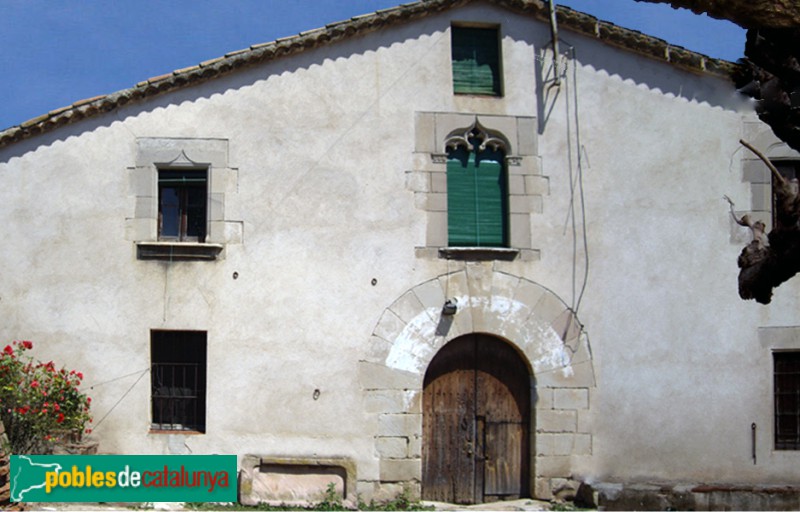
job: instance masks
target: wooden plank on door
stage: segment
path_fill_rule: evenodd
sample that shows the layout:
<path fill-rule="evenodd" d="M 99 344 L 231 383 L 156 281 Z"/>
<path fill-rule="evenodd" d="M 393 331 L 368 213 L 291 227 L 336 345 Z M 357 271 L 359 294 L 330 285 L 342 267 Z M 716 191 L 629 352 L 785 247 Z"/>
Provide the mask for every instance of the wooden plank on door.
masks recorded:
<path fill-rule="evenodd" d="M 446 345 L 434 359 L 426 375 L 423 393 L 423 498 L 430 500 L 468 504 L 475 502 L 475 469 L 474 465 L 475 443 L 475 372 L 474 367 L 475 347 L 474 336 L 469 336 Z"/>
<path fill-rule="evenodd" d="M 520 497 L 523 493 L 522 471 L 523 457 L 522 450 L 524 429 L 521 423 L 487 423 L 485 427 L 485 442 L 486 446 L 484 468 L 484 493 L 488 495 L 510 497 Z"/>
<path fill-rule="evenodd" d="M 530 383 L 529 371 L 519 355 L 511 346 L 495 338 L 485 336 L 478 339 L 476 381 L 477 414 L 486 418 L 484 442 L 484 463 L 483 490 L 485 495 L 501 498 L 512 498 L 528 495 L 529 483 L 529 459 Z"/>

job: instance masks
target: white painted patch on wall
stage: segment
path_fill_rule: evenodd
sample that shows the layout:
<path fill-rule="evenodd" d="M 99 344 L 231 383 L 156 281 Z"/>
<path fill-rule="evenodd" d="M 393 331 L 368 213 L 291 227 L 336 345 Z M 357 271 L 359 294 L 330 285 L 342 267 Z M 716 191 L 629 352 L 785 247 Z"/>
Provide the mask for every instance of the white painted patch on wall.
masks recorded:
<path fill-rule="evenodd" d="M 404 411 L 409 411 L 413 402 L 419 391 L 417 390 L 405 390 L 403 398 Z"/>
<path fill-rule="evenodd" d="M 529 309 L 525 303 L 511 299 L 505 296 L 496 295 L 491 298 L 491 312 L 496 314 L 501 317 L 505 316 L 513 318 L 520 316 L 524 309 Z"/>
<path fill-rule="evenodd" d="M 531 361 L 534 373 L 547 372 L 560 369 L 565 377 L 573 376 L 573 370 L 571 366 L 571 356 L 564 343 L 557 331 L 550 326 L 537 326 L 537 327 L 538 335 L 538 340 L 526 340 L 535 344 L 534 350 L 539 355 Z"/>
<path fill-rule="evenodd" d="M 548 372 L 560 370 L 565 378 L 573 375 L 571 351 L 567 348 L 558 332 L 549 325 L 538 324 L 536 318 L 530 318 L 531 307 L 523 302 L 500 295 L 481 297 L 462 295 L 455 298 L 460 308 L 479 309 L 501 320 L 515 324 L 526 324 L 534 329 L 525 329 L 531 334 L 528 339 L 510 340 L 525 348 L 535 373 Z M 385 362 L 386 366 L 393 369 L 419 374 L 423 373 L 434 355 L 436 344 L 436 324 L 441 316 L 441 309 L 434 307 L 430 307 L 415 316 L 406 326 L 394 342 Z"/>
<path fill-rule="evenodd" d="M 437 317 L 440 312 L 433 313 L 434 308 L 430 308 L 417 314 L 405 327 L 394 342 L 385 362 L 386 366 L 390 368 L 420 374 L 427 367 L 427 363 L 432 359 L 434 349 L 433 345 L 436 326 L 432 319 Z"/>

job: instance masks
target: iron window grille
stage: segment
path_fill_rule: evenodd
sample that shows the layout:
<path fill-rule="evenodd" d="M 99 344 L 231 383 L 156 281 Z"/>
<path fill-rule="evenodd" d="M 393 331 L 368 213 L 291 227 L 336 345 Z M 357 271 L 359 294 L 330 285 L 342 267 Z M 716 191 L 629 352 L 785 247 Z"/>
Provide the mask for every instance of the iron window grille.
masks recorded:
<path fill-rule="evenodd" d="M 151 372 L 152 430 L 205 432 L 206 408 L 206 333 L 197 331 L 153 331 L 151 338 Z"/>
<path fill-rule="evenodd" d="M 800 450 L 800 352 L 773 352 L 774 372 L 774 398 L 775 450 Z"/>

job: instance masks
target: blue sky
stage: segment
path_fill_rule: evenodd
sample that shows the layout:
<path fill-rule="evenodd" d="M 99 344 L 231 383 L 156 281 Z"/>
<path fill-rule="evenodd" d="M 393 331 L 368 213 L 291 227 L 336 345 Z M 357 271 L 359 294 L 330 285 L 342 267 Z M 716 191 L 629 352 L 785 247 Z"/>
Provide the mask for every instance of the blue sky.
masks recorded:
<path fill-rule="evenodd" d="M 0 0 L 0 129 L 17 125 L 29 119 L 83 99 L 131 87 L 140 81 L 198 63 L 254 44 L 266 42 L 362 14 L 404 3 L 410 0 L 53 0 Z M 713 57 L 735 60 L 743 55 L 744 31 L 735 25 L 658 4 L 641 3 L 630 0 L 557 0 L 557 2 L 628 28 L 632 28 Z"/>

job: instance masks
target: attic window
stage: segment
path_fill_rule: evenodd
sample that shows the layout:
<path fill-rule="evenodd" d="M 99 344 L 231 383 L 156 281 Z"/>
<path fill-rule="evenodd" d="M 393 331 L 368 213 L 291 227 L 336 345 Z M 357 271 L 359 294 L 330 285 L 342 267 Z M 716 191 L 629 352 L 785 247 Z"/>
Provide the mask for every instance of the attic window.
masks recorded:
<path fill-rule="evenodd" d="M 485 28 L 453 26 L 451 30 L 452 67 L 454 94 L 467 94 L 497 96 L 501 96 L 500 53 L 499 34 L 497 28 Z"/>

